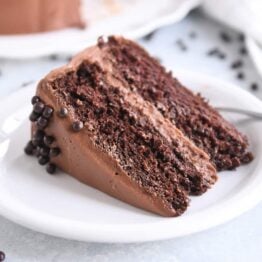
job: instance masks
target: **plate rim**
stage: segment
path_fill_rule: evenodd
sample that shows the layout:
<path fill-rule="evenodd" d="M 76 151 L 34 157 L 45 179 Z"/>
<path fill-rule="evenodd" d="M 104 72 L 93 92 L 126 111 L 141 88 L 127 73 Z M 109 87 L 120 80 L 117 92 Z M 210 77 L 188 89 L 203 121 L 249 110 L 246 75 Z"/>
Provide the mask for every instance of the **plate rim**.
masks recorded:
<path fill-rule="evenodd" d="M 253 174 L 255 176 L 245 188 L 227 198 L 216 205 L 209 207 L 202 211 L 198 211 L 188 216 L 184 215 L 174 218 L 164 218 L 160 221 L 147 223 L 125 224 L 115 225 L 110 224 L 104 225 L 91 223 L 78 222 L 37 211 L 27 207 L 20 203 L 14 203 L 14 200 L 0 194 L 0 214 L 10 220 L 16 223 L 42 233 L 64 238 L 83 241 L 111 243 L 124 243 L 141 242 L 168 239 L 187 235 L 206 230 L 227 222 L 247 211 L 258 204 L 262 198 L 262 178 L 259 179 L 259 171 L 262 167 L 262 163 L 258 163 Z M 231 92 L 240 91 L 241 95 L 250 100 L 262 111 L 262 102 L 246 90 L 240 88 L 233 84 L 211 76 L 188 71 L 174 70 L 179 79 L 183 75 L 195 80 L 212 84 L 213 80 Z M 0 100 L 1 108 L 5 103 L 9 103 L 10 99 L 18 99 L 25 92 L 29 92 L 36 83 L 32 83 L 31 85 L 16 92 L 7 97 Z M 192 225 L 187 228 L 179 229 L 179 225 L 191 222 L 195 220 L 200 221 L 206 213 L 209 213 L 208 221 L 197 225 Z M 170 228 L 174 228 L 174 224 L 177 231 L 173 232 Z M 238 200 L 240 196 L 242 200 L 240 204 Z M 222 214 L 222 210 L 227 212 Z M 154 231 L 152 233 L 152 227 L 154 227 Z"/>

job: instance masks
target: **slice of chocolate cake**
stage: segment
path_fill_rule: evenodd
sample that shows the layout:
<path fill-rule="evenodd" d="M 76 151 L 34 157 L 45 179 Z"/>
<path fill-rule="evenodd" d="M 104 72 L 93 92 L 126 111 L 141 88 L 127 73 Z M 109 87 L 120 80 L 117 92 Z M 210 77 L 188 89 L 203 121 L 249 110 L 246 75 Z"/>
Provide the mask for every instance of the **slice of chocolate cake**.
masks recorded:
<path fill-rule="evenodd" d="M 216 171 L 208 155 L 178 129 L 173 120 L 164 114 L 166 108 L 160 99 L 154 100 L 149 99 L 146 92 L 143 92 L 143 84 L 148 85 L 148 78 L 144 76 L 145 66 L 149 66 L 148 70 L 163 72 L 161 76 L 156 74 L 154 78 L 166 79 L 173 83 L 172 77 L 164 72 L 159 65 L 134 43 L 123 39 L 112 37 L 107 43 L 100 39 L 97 46 L 91 47 L 78 55 L 67 65 L 51 72 L 38 85 L 36 96 L 32 99 L 33 111 L 30 117 L 32 123 L 32 139 L 25 149 L 26 153 L 36 155 L 40 164 L 47 164 L 47 171 L 52 174 L 57 166 L 79 180 L 123 201 L 164 216 L 177 216 L 184 212 L 188 205 L 190 194 L 197 195 L 204 193 L 217 180 Z M 159 81 L 157 89 L 161 89 L 163 81 Z M 127 71 L 128 66 L 130 71 L 135 71 L 134 76 Z M 136 56 L 132 58 L 132 49 Z M 194 96 L 189 91 L 188 96 Z"/>

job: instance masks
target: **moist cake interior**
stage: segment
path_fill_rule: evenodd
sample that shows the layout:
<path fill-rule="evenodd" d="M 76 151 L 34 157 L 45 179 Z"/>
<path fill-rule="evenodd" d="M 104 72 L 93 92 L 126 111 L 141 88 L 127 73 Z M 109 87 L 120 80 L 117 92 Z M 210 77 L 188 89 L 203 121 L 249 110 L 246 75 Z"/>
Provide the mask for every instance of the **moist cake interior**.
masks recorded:
<path fill-rule="evenodd" d="M 76 118 L 80 121 L 83 122 L 90 133 L 90 138 L 96 146 L 117 160 L 121 167 L 128 175 L 133 180 L 145 189 L 145 191 L 151 194 L 155 194 L 163 199 L 180 214 L 185 210 L 188 204 L 188 193 L 197 195 L 206 191 L 216 180 L 216 176 L 210 177 L 206 177 L 191 163 L 186 155 L 188 150 L 181 151 L 181 142 L 173 138 L 170 142 L 159 132 L 147 116 L 140 110 L 129 103 L 124 90 L 111 84 L 107 79 L 106 74 L 100 66 L 96 63 L 92 63 L 87 60 L 79 65 L 76 71 L 69 72 L 62 77 L 58 78 L 52 82 L 52 89 L 59 99 L 63 99 L 68 107 L 72 109 Z"/>

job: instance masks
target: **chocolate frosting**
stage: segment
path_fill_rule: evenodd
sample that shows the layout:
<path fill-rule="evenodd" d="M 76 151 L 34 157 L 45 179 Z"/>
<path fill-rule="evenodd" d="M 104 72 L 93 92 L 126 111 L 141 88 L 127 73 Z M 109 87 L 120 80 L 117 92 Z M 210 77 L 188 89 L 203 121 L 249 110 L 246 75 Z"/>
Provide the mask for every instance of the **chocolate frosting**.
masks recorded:
<path fill-rule="evenodd" d="M 19 34 L 34 33 L 55 30 L 62 29 L 68 27 L 83 27 L 84 25 L 80 15 L 80 0 L 0 0 L 0 34 Z"/>

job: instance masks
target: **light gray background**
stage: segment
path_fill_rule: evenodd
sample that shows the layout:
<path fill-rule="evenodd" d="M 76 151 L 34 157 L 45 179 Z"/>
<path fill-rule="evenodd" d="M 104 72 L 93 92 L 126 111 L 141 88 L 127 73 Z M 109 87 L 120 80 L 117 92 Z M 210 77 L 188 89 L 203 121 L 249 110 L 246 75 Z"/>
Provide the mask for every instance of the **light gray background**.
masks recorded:
<path fill-rule="evenodd" d="M 191 262 L 198 261 L 205 262 L 236 261 L 240 262 L 253 261 L 262 261 L 262 203 L 257 207 L 228 223 L 204 232 L 181 238 L 150 243 L 136 244 L 102 244 L 86 243 L 61 239 L 49 236 L 29 230 L 0 217 L 0 249 L 6 253 L 6 262 L 28 261 L 61 261 L 65 262 L 78 261 L 128 261 L 170 261 Z M 151 54 L 158 57 L 164 65 L 173 70 L 182 69 L 209 74 L 236 84 L 250 91 L 251 82 L 258 82 L 260 89 L 252 93 L 262 99 L 262 79 L 257 74 L 252 62 L 248 56 L 243 57 L 244 65 L 243 70 L 233 71 L 230 67 L 231 62 L 239 58 L 239 48 L 243 45 L 237 39 L 238 33 L 231 30 L 227 30 L 219 24 L 210 20 L 198 12 L 193 12 L 182 22 L 158 30 L 149 41 L 141 39 L 138 41 L 145 46 Z M 0 99 L 31 82 L 39 79 L 52 69 L 65 63 L 68 58 L 62 57 L 49 58 L 21 61 L 0 59 Z M 227 55 L 224 60 L 207 56 L 207 50 L 217 46 Z M 223 43 L 218 36 L 221 30 L 229 32 L 233 39 L 231 43 Z M 177 39 L 182 39 L 188 47 L 187 51 L 182 52 L 176 43 Z M 235 74 L 239 71 L 243 71 L 245 75 L 245 80 L 238 80 Z M 197 35 L 195 39 L 191 39 L 189 35 L 193 30 Z"/>

